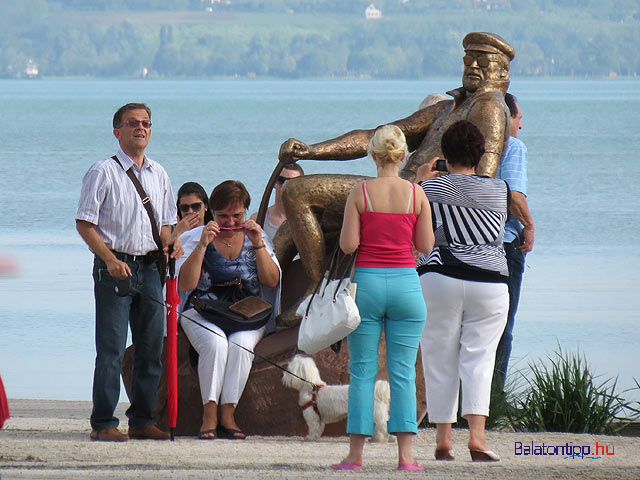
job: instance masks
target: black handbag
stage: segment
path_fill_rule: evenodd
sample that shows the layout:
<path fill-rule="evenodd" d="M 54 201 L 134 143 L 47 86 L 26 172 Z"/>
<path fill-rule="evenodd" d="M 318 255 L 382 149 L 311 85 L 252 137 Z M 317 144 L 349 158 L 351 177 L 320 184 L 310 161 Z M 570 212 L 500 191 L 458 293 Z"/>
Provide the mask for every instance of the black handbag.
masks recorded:
<path fill-rule="evenodd" d="M 227 336 L 238 331 L 255 330 L 266 325 L 273 311 L 273 306 L 268 302 L 258 297 L 251 295 L 244 289 L 240 277 L 222 284 L 215 284 L 206 292 L 199 290 L 194 290 L 190 296 L 189 301 L 197 312 L 206 320 L 220 327 Z M 217 299 L 203 297 L 208 292 L 215 294 Z"/>

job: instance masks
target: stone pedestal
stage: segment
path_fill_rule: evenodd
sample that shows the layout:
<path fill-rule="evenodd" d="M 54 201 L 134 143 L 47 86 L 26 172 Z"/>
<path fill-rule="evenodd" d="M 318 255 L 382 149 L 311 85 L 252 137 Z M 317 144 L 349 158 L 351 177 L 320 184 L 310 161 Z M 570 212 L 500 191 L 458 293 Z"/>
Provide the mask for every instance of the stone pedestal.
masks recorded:
<path fill-rule="evenodd" d="M 304 436 L 308 432 L 298 401 L 298 392 L 283 386 L 281 382 L 283 370 L 256 356 L 246 387 L 236 411 L 236 419 L 239 426 L 249 435 L 261 435 Z M 197 373 L 197 354 L 190 344 L 184 332 L 179 327 L 178 344 L 178 411 L 176 435 L 197 435 L 201 425 L 203 409 Z M 256 354 L 284 368 L 297 351 L 298 326 L 266 336 L 256 347 Z M 349 382 L 348 365 L 348 346 L 345 340 L 338 355 L 329 348 L 312 355 L 326 384 L 344 384 Z M 154 411 L 159 427 L 168 428 L 166 374 L 163 373 L 158 391 L 158 397 Z M 417 376 L 417 406 L 418 422 L 422 419 L 426 412 L 425 390 L 419 354 L 416 364 Z M 128 395 L 130 391 L 131 368 L 133 363 L 133 345 L 127 349 L 123 365 L 123 378 Z M 324 436 L 345 435 L 346 421 L 326 426 Z M 379 358 L 379 378 L 387 378 L 385 347 L 382 340 Z"/>

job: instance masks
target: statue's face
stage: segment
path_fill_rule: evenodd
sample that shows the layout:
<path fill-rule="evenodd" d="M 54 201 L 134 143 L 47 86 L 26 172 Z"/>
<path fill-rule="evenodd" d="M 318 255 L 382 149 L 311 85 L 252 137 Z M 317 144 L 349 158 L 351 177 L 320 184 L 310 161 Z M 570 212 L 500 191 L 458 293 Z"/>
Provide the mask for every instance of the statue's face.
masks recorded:
<path fill-rule="evenodd" d="M 474 92 L 487 81 L 498 80 L 503 80 L 508 78 L 508 73 L 499 63 L 500 58 L 499 54 L 473 50 L 467 50 L 463 59 L 464 64 L 463 81 L 463 87 L 469 92 Z"/>

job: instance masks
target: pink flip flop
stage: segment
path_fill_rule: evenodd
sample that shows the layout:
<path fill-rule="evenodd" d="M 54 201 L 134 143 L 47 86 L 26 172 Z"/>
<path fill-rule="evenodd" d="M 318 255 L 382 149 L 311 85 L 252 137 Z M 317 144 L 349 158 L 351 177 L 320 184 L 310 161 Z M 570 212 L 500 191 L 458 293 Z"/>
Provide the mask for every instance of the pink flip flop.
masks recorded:
<path fill-rule="evenodd" d="M 362 466 L 361 464 L 356 464 L 347 462 L 344 460 L 340 462 L 341 463 L 331 465 L 331 468 L 335 470 L 361 470 Z"/>
<path fill-rule="evenodd" d="M 417 461 L 412 462 L 414 463 L 406 464 L 399 464 L 398 466 L 398 470 L 411 471 L 423 471 L 424 467 L 420 465 L 419 465 Z"/>

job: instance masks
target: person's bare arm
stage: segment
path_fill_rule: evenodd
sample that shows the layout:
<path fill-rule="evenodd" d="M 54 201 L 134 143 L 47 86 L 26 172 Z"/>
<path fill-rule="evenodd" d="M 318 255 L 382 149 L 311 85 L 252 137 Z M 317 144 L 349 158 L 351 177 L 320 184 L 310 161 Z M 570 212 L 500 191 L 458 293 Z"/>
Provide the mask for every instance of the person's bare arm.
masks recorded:
<path fill-rule="evenodd" d="M 161 227 L 160 233 L 160 237 L 163 245 L 163 249 L 164 253 L 168 254 L 169 250 L 169 245 L 173 245 L 173 249 L 170 257 L 175 259 L 180 258 L 183 252 L 183 248 L 181 242 L 176 238 L 174 236 L 172 232 L 171 226 L 166 225 Z"/>
<path fill-rule="evenodd" d="M 190 212 L 183 215 L 183 218 L 177 222 L 172 232 L 172 236 L 170 242 L 170 244 L 174 243 L 183 233 L 194 228 L 198 226 L 199 218 L 199 214 L 195 212 Z"/>
<path fill-rule="evenodd" d="M 429 253 L 433 248 L 435 241 L 432 222 L 431 209 L 429 202 L 422 188 L 418 185 L 416 185 L 416 200 L 420 207 L 420 209 L 414 232 L 414 245 L 417 250 L 422 253 Z"/>
<path fill-rule="evenodd" d="M 361 184 L 360 184 L 353 188 L 348 197 L 345 206 L 344 218 L 339 241 L 340 247 L 344 253 L 349 254 L 353 253 L 359 246 L 360 242 L 360 213 L 357 207 L 357 198 L 361 193 Z"/>
<path fill-rule="evenodd" d="M 524 227 L 521 233 L 521 245 L 517 248 L 526 253 L 533 250 L 534 240 L 534 222 L 529 209 L 526 196 L 520 192 L 511 190 L 510 212 L 522 223 Z"/>
<path fill-rule="evenodd" d="M 256 253 L 256 262 L 258 277 L 260 284 L 273 288 L 278 285 L 280 278 L 280 272 L 276 264 L 267 250 L 264 242 L 262 228 L 254 220 L 250 219 L 245 223 L 245 232 L 251 241 Z"/>
<path fill-rule="evenodd" d="M 76 220 L 76 227 L 78 232 L 85 242 L 94 253 L 106 263 L 109 274 L 114 278 L 123 278 L 130 277 L 132 273 L 127 263 L 117 259 L 112 251 L 106 245 L 95 229 L 95 225 L 89 222 L 82 220 Z"/>
<path fill-rule="evenodd" d="M 198 244 L 184 262 L 180 268 L 178 279 L 178 288 L 181 290 L 193 290 L 197 287 L 201 274 L 203 261 L 207 247 L 219 233 L 219 227 L 216 222 L 210 221 L 204 227 Z"/>

